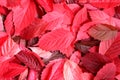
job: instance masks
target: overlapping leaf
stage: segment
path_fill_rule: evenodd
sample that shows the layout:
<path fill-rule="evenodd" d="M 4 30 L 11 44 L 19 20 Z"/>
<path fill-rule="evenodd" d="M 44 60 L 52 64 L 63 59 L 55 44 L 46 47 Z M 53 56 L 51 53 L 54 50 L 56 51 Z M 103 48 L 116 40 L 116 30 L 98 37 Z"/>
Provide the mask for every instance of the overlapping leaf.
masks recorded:
<path fill-rule="evenodd" d="M 27 68 L 23 66 L 16 63 L 13 63 L 7 60 L 7 61 L 0 63 L 0 78 L 10 78 L 18 75 L 23 72 L 23 71 Z"/>
<path fill-rule="evenodd" d="M 64 80 L 63 75 L 63 67 L 65 60 L 63 59 L 57 59 L 55 60 L 50 62 L 43 71 L 41 76 L 41 80 Z"/>
<path fill-rule="evenodd" d="M 39 19 L 35 19 L 29 26 L 25 28 L 20 32 L 20 36 L 23 38 L 28 40 L 32 38 L 36 37 L 45 32 L 45 31 L 47 27 L 48 23 L 43 20 Z"/>
<path fill-rule="evenodd" d="M 34 19 L 36 15 L 36 8 L 34 2 L 33 2 L 30 0 L 25 0 L 22 2 L 23 6 L 21 7 L 17 7 L 13 9 L 13 20 L 15 27 L 15 33 L 16 35 L 20 34 L 21 30 L 22 30 L 30 24 Z"/>
<path fill-rule="evenodd" d="M 113 26 L 105 24 L 99 24 L 97 25 L 92 27 L 88 30 L 88 34 L 94 38 L 100 40 L 108 40 L 113 38 L 116 37 L 117 33 L 117 28 L 116 30 Z"/>
<path fill-rule="evenodd" d="M 67 80 L 81 80 L 81 76 L 79 75 L 83 72 L 82 71 L 78 65 L 74 62 L 69 60 L 66 60 L 65 64 L 64 65 L 64 71 L 63 69 L 64 79 Z"/>
<path fill-rule="evenodd" d="M 18 59 L 24 64 L 30 68 L 36 70 L 40 71 L 42 68 L 43 64 L 41 58 L 39 58 L 39 56 L 32 52 L 28 50 L 23 50 L 21 51 L 16 55 L 17 59 Z"/>
<path fill-rule="evenodd" d="M 19 45 L 13 41 L 9 36 L 0 48 L 2 55 L 3 56 L 13 57 L 15 55 L 21 50 Z"/>
<path fill-rule="evenodd" d="M 58 29 L 56 30 L 55 30 L 44 35 L 43 35 L 39 41 L 39 46 L 41 49 L 48 50 L 63 50 L 65 48 L 69 47 L 74 38 L 71 32 L 68 31 L 63 29 Z"/>
<path fill-rule="evenodd" d="M 102 69 L 100 69 L 94 79 L 95 80 L 103 80 L 101 79 L 108 80 L 114 80 L 115 77 L 116 67 L 114 63 L 109 63 L 105 65 L 105 67 L 104 65 Z"/>

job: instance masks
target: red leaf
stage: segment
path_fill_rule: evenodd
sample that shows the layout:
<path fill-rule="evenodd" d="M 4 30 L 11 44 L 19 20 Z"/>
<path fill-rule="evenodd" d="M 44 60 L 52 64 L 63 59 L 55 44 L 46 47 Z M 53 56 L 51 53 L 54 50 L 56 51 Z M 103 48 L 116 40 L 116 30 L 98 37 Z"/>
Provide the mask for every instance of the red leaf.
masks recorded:
<path fill-rule="evenodd" d="M 120 73 L 120 61 L 119 57 L 118 57 L 114 59 L 114 62 L 116 66 L 116 72 L 119 73 Z"/>
<path fill-rule="evenodd" d="M 1 52 L 2 52 L 2 56 L 4 56 L 13 57 L 15 55 L 21 50 L 18 44 L 14 42 L 11 38 L 8 37 L 7 39 L 0 48 Z"/>
<path fill-rule="evenodd" d="M 100 43 L 99 52 L 102 54 L 104 54 L 112 59 L 113 59 L 119 56 L 120 55 L 119 51 L 120 53 L 120 47 L 119 49 L 120 43 L 120 33 L 118 33 L 117 37 L 113 39 L 105 41 L 103 41 Z"/>
<path fill-rule="evenodd" d="M 23 5 L 22 7 L 17 7 L 13 9 L 13 20 L 15 27 L 15 34 L 18 35 L 21 31 L 22 30 L 30 24 L 34 19 L 36 15 L 36 8 L 34 2 L 33 2 L 29 0 L 24 0 Z"/>
<path fill-rule="evenodd" d="M 4 32 L 0 32 L 0 47 L 3 43 L 4 45 L 4 42 L 8 39 L 8 35 Z"/>
<path fill-rule="evenodd" d="M 41 80 L 64 80 L 63 75 L 63 67 L 65 60 L 63 59 L 57 59 L 55 60 L 50 62 L 43 71 L 41 76 Z"/>
<path fill-rule="evenodd" d="M 75 33 L 77 29 L 78 30 L 80 25 L 85 21 L 88 19 L 87 16 L 87 10 L 84 6 L 83 8 L 79 10 L 75 16 L 73 22 L 73 26 L 72 24 L 73 28 L 73 30 Z"/>
<path fill-rule="evenodd" d="M 120 0 L 114 1 L 116 0 L 89 0 L 89 4 L 90 3 L 94 6 L 100 8 L 107 8 L 114 7 L 120 4 L 120 2 L 119 4 Z"/>
<path fill-rule="evenodd" d="M 13 19 L 13 12 L 11 11 L 7 16 L 4 22 L 5 26 L 6 33 L 9 35 L 13 35 L 14 34 L 14 30 Z"/>
<path fill-rule="evenodd" d="M 26 68 L 25 67 L 20 65 L 16 63 L 11 62 L 7 60 L 8 61 L 6 61 L 2 63 L 0 63 L 0 77 L 7 78 L 15 77 L 16 76 L 23 72 Z"/>
<path fill-rule="evenodd" d="M 81 57 L 81 53 L 79 51 L 75 51 L 77 52 L 74 52 L 70 58 L 70 60 L 76 62 L 74 63 L 79 64 Z"/>
<path fill-rule="evenodd" d="M 48 24 L 48 23 L 40 19 L 35 19 L 30 25 L 22 30 L 20 34 L 21 37 L 28 40 L 32 38 L 36 37 L 45 32 L 46 28 Z"/>
<path fill-rule="evenodd" d="M 80 75 L 81 76 L 81 80 L 93 80 L 93 78 L 94 76 L 90 73 L 85 72 Z"/>
<path fill-rule="evenodd" d="M 82 72 L 81 68 L 74 62 L 73 62 L 69 60 L 67 60 L 64 65 L 64 71 L 63 69 L 64 79 L 67 80 L 81 80 L 81 76 L 79 76 Z"/>
<path fill-rule="evenodd" d="M 9 11 L 8 10 L 8 9 L 2 6 L 0 6 L 0 14 L 5 15 L 7 15 Z"/>
<path fill-rule="evenodd" d="M 39 42 L 39 46 L 41 49 L 48 50 L 53 50 L 51 51 L 58 50 L 62 50 L 70 46 L 72 41 L 73 41 L 74 38 L 71 32 L 68 31 L 63 29 L 58 29 L 56 30 L 55 30 L 46 34 L 42 36 Z"/>
<path fill-rule="evenodd" d="M 37 0 L 38 3 L 47 11 L 52 11 L 53 7 L 53 3 L 52 0 Z"/>
<path fill-rule="evenodd" d="M 116 67 L 114 63 L 109 63 L 105 65 L 105 67 L 104 65 L 102 69 L 100 69 L 94 79 L 95 80 L 114 80 L 116 72 Z"/>
<path fill-rule="evenodd" d="M 83 57 L 82 56 L 81 62 L 82 60 L 82 66 L 84 66 L 86 70 L 90 71 L 91 73 L 95 73 L 102 67 L 104 67 L 102 66 L 109 62 L 111 61 L 106 57 L 102 55 L 101 55 L 98 53 L 89 53 L 87 54 Z"/>
<path fill-rule="evenodd" d="M 19 52 L 16 56 L 19 60 L 27 66 L 32 69 L 39 70 L 37 71 L 41 70 L 41 69 L 43 65 L 41 58 L 36 54 L 28 50 L 23 50 Z"/>
<path fill-rule="evenodd" d="M 72 23 L 73 15 L 73 14 L 69 7 L 65 4 L 55 4 L 54 6 L 54 10 L 51 12 L 49 12 L 45 15 L 44 15 L 42 19 L 47 22 L 49 23 L 47 27 L 48 30 L 52 30 L 57 29 L 63 27 L 61 28 L 65 28 L 64 25 L 66 26 L 71 24 Z"/>
<path fill-rule="evenodd" d="M 104 20 L 104 21 L 109 18 L 109 14 L 108 16 L 105 12 L 99 10 L 95 10 L 93 11 L 89 11 L 90 16 L 92 20 L 97 22 L 98 21 L 99 22 Z"/>
<path fill-rule="evenodd" d="M 7 0 L 7 6 L 10 7 L 15 7 L 19 5 L 21 4 L 19 3 L 23 0 Z"/>
<path fill-rule="evenodd" d="M 4 31 L 3 20 L 2 21 L 2 16 L 0 14 L 0 31 Z"/>

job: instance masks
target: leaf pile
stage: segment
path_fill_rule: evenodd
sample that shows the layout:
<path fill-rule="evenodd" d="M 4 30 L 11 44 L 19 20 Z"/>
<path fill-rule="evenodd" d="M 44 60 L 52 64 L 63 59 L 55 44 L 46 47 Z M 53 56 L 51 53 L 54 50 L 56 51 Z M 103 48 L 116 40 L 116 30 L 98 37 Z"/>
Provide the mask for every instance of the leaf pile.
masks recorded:
<path fill-rule="evenodd" d="M 0 80 L 120 80 L 120 0 L 0 0 Z"/>

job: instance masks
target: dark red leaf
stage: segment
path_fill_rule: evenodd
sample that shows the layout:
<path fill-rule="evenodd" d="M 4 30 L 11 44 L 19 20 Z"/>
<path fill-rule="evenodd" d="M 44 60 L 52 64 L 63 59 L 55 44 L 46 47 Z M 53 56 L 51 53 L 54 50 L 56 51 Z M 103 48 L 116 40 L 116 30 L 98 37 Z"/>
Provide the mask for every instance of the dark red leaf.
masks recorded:
<path fill-rule="evenodd" d="M 98 73 L 96 72 L 100 70 L 99 69 L 103 67 L 103 65 L 104 65 L 109 62 L 111 61 L 106 57 L 98 53 L 90 53 L 86 54 L 83 58 L 82 56 L 81 62 L 82 60 L 82 66 L 86 68 L 86 69 L 92 73 Z"/>
<path fill-rule="evenodd" d="M 30 25 L 22 30 L 20 34 L 21 37 L 28 40 L 32 38 L 36 37 L 45 32 L 46 28 L 48 24 L 46 21 L 39 19 L 35 19 Z"/>
<path fill-rule="evenodd" d="M 38 70 L 38 71 L 42 69 L 43 64 L 41 58 L 36 54 L 28 50 L 23 50 L 19 52 L 16 56 L 19 60 L 27 66 L 32 69 Z"/>

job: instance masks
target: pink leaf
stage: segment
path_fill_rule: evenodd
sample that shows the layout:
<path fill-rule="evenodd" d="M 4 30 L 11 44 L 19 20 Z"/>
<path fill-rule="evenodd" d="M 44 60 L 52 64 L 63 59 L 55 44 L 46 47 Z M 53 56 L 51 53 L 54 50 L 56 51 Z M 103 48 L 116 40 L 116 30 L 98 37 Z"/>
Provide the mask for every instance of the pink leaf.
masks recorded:
<path fill-rule="evenodd" d="M 55 30 L 46 34 L 42 36 L 39 42 L 39 46 L 41 49 L 48 50 L 63 50 L 65 48 L 69 47 L 74 37 L 73 37 L 72 33 L 66 30 L 62 29 L 59 29 Z"/>
<path fill-rule="evenodd" d="M 81 80 L 93 80 L 93 75 L 90 73 L 85 72 L 80 75 L 81 76 Z"/>
<path fill-rule="evenodd" d="M 93 21 L 100 21 L 105 20 L 109 18 L 109 14 L 108 16 L 105 12 L 99 10 L 95 10 L 93 11 L 89 11 L 90 16 Z"/>
<path fill-rule="evenodd" d="M 67 60 L 64 65 L 64 71 L 63 69 L 64 79 L 67 80 L 81 80 L 81 77 L 79 76 L 82 72 L 81 68 L 74 62 L 69 60 Z"/>
<path fill-rule="evenodd" d="M 120 55 L 119 50 L 120 52 L 119 44 L 120 46 L 120 33 L 118 33 L 117 37 L 111 40 L 104 41 L 100 43 L 99 52 L 102 54 L 104 54 L 112 59 L 113 59 L 119 56 Z"/>
<path fill-rule="evenodd" d="M 41 76 L 41 80 L 64 80 L 63 75 L 63 67 L 65 60 L 63 59 L 57 59 L 55 60 L 50 62 L 43 71 Z"/>
<path fill-rule="evenodd" d="M 102 66 L 104 67 L 100 69 L 94 79 L 95 80 L 114 80 L 116 71 L 116 67 L 114 63 L 110 63 L 106 64 L 105 66 Z"/>
<path fill-rule="evenodd" d="M 2 53 L 2 56 L 6 56 L 13 57 L 15 55 L 21 50 L 18 44 L 14 42 L 11 38 L 8 37 L 6 41 L 4 43 L 0 48 Z"/>
<path fill-rule="evenodd" d="M 18 80 L 25 80 L 27 78 L 28 74 L 28 68 L 25 69 L 27 70 L 23 70 L 25 71 L 21 73 Z"/>
<path fill-rule="evenodd" d="M 22 30 L 30 24 L 34 19 L 36 15 L 36 8 L 34 2 L 33 2 L 29 0 L 22 0 L 24 1 L 23 4 L 25 6 L 21 7 L 17 7 L 13 9 L 13 20 L 15 27 L 15 34 L 18 35 L 21 31 Z"/>
<path fill-rule="evenodd" d="M 14 30 L 13 19 L 13 12 L 11 11 L 7 16 L 4 23 L 5 25 L 5 29 L 8 35 L 13 35 L 14 34 Z"/>
<path fill-rule="evenodd" d="M 81 53 L 77 51 L 75 52 L 74 52 L 70 58 L 70 60 L 76 62 L 74 63 L 79 64 L 81 57 Z"/>
<path fill-rule="evenodd" d="M 37 71 L 30 69 L 28 77 L 28 80 L 37 80 Z"/>
<path fill-rule="evenodd" d="M 3 22 L 1 14 L 0 17 L 0 31 L 4 31 Z"/>
<path fill-rule="evenodd" d="M 40 71 L 43 65 L 41 58 L 36 54 L 28 50 L 23 50 L 21 51 L 16 55 L 17 59 L 18 59 L 27 66 L 32 69 Z"/>
<path fill-rule="evenodd" d="M 73 22 L 73 26 L 72 24 L 74 32 L 76 32 L 76 30 L 78 30 L 80 25 L 85 21 L 88 19 L 87 16 L 87 10 L 84 6 L 83 8 L 79 10 L 75 16 Z"/>
<path fill-rule="evenodd" d="M 64 29 L 63 25 L 70 25 L 72 22 L 73 18 L 73 14 L 70 8 L 65 4 L 55 4 L 54 6 L 54 10 L 51 12 L 49 12 L 45 15 L 44 15 L 42 19 L 47 22 L 49 23 L 48 26 L 48 28 L 46 29 L 50 30 L 57 29 L 63 27 Z"/>
<path fill-rule="evenodd" d="M 28 40 L 32 38 L 36 37 L 45 32 L 47 25 L 49 24 L 43 20 L 39 19 L 35 19 L 30 25 L 22 30 L 20 34 L 21 37 Z"/>

